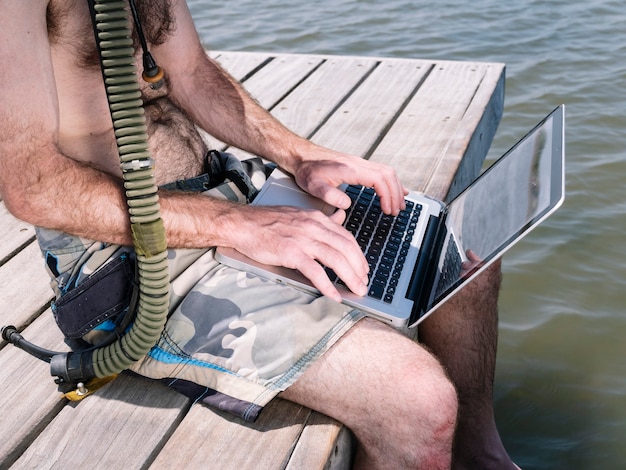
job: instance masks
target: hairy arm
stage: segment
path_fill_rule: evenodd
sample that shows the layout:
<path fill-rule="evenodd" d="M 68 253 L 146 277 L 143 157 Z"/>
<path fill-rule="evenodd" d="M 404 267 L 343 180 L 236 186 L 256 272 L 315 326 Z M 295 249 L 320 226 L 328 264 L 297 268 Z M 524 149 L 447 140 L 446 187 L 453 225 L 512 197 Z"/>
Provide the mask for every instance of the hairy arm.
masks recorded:
<path fill-rule="evenodd" d="M 155 50 L 159 55 L 159 60 L 166 66 L 171 85 L 171 98 L 204 129 L 224 142 L 272 160 L 294 176 L 302 188 L 332 205 L 344 209 L 350 206 L 349 198 L 336 188 L 342 183 L 359 184 L 375 187 L 381 198 L 382 207 L 385 212 L 395 214 L 404 207 L 404 196 L 406 192 L 394 170 L 387 166 L 318 146 L 290 131 L 251 98 L 246 91 L 213 60 L 208 57 L 198 38 L 186 2 L 177 0 L 175 6 L 177 35 L 165 45 Z"/>
<path fill-rule="evenodd" d="M 129 224 L 122 184 L 118 178 L 65 155 L 59 147 L 60 111 L 57 84 L 66 79 L 64 73 L 58 69 L 55 79 L 46 21 L 47 0 L 23 0 L 19 2 L 3 1 L 0 10 L 0 119 L 3 124 L 0 128 L 0 194 L 10 212 L 18 217 L 33 224 L 111 243 L 130 244 Z M 189 223 L 193 213 L 219 214 L 229 212 L 230 203 L 204 198 L 186 198 L 167 194 L 162 197 L 163 216 L 168 232 L 168 240 L 172 246 L 199 247 L 211 246 L 220 243 L 218 220 L 197 230 L 199 224 Z"/>
<path fill-rule="evenodd" d="M 176 25 L 176 32 L 164 45 L 153 47 L 152 51 L 159 63 L 164 65 L 170 86 L 170 97 L 204 129 L 226 143 L 271 159 L 286 169 L 291 169 L 300 151 L 314 148 L 313 144 L 291 132 L 256 103 L 242 87 L 212 59 L 208 57 L 198 38 L 194 24 L 187 6 L 185 0 L 172 0 Z"/>
<path fill-rule="evenodd" d="M 22 2 L 3 2 L 0 11 L 0 111 L 0 121 L 4 124 L 0 129 L 0 192 L 8 209 L 23 220 L 42 226 L 64 229 L 83 236 L 95 235 L 91 227 L 109 226 L 108 239 L 125 241 L 128 225 L 123 214 L 124 203 L 119 185 L 112 177 L 64 156 L 58 149 L 59 109 L 47 33 L 45 1 L 26 0 Z M 103 204 L 97 194 L 108 195 Z"/>

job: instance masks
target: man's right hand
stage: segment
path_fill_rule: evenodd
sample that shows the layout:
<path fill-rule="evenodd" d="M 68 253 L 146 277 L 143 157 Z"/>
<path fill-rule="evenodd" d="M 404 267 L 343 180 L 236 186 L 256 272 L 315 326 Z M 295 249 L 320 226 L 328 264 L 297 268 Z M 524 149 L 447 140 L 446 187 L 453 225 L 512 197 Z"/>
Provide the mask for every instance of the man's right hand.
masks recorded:
<path fill-rule="evenodd" d="M 319 211 L 303 210 L 288 206 L 239 206 L 241 219 L 237 225 L 236 233 L 232 233 L 229 245 L 256 261 L 269 265 L 282 266 L 300 271 L 322 294 L 340 302 L 341 296 L 328 277 L 322 265 L 329 267 L 341 278 L 350 290 L 359 295 L 365 295 L 367 291 L 367 277 L 369 268 L 360 248 L 351 233 L 341 226 L 345 218 L 345 211 L 339 210 L 329 217 Z"/>

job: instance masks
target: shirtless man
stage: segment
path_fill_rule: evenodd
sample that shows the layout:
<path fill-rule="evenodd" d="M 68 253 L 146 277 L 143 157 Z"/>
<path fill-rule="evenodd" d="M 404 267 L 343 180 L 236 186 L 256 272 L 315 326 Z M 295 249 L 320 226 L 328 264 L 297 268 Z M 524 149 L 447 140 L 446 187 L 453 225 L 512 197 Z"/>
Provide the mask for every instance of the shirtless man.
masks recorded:
<path fill-rule="evenodd" d="M 361 468 L 514 468 L 501 443 L 493 418 L 492 391 L 497 331 L 498 267 L 490 269 L 420 327 L 421 346 L 379 322 L 362 318 L 334 301 L 339 296 L 317 261 L 332 267 L 354 292 L 364 295 L 367 265 L 355 241 L 340 225 L 345 214 L 340 210 L 331 217 L 284 208 L 252 207 L 213 197 L 176 191 L 160 191 L 160 204 L 170 247 L 200 249 L 197 264 L 229 283 L 233 299 L 244 294 L 231 279 L 238 275 L 214 262 L 207 247 L 230 246 L 262 262 L 300 269 L 326 296 L 302 300 L 304 295 L 281 286 L 281 293 L 294 298 L 267 319 L 299 312 L 307 328 L 316 321 L 336 333 L 323 354 L 297 371 L 292 364 L 278 375 L 294 372 L 297 379 L 283 383 L 281 396 L 342 420 L 355 434 L 360 443 L 355 464 Z M 64 234 L 66 239 L 99 240 L 109 245 L 130 245 L 129 225 L 116 151 L 86 0 L 2 0 L 0 12 L 0 193 L 8 209 L 16 216 L 46 230 Z M 375 186 L 386 213 L 397 214 L 402 208 L 405 191 L 392 168 L 320 147 L 290 132 L 257 105 L 216 63 L 206 57 L 184 0 L 138 0 L 139 13 L 153 56 L 166 70 L 166 85 L 159 90 L 143 89 L 151 145 L 158 185 L 202 174 L 207 147 L 196 131 L 194 123 L 222 141 L 271 160 L 293 175 L 302 188 L 339 208 L 348 208 L 348 197 L 335 189 L 341 182 Z M 209 378 L 219 393 L 240 398 L 248 394 L 241 384 Z M 138 366 L 138 372 L 158 378 L 159 368 L 149 361 Z M 260 281 L 247 279 L 249 291 L 275 289 Z M 255 382 L 256 388 L 275 387 L 278 379 L 272 374 L 268 380 Z M 323 315 L 312 314 L 299 304 L 322 307 Z M 180 307 L 170 318 L 169 324 L 186 309 Z M 253 377 L 264 377 L 263 364 Z M 282 338 L 271 338 L 279 350 Z"/>

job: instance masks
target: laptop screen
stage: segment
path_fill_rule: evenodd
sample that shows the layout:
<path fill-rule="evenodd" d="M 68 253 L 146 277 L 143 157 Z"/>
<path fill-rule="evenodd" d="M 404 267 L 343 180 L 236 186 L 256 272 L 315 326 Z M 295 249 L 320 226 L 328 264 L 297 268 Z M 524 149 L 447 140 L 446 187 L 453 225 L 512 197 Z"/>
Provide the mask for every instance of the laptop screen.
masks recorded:
<path fill-rule="evenodd" d="M 476 269 L 470 272 L 455 272 L 453 278 L 439 288 L 433 305 L 445 298 L 476 271 L 498 257 L 525 234 L 555 210 L 562 203 L 564 196 L 564 175 L 563 106 L 556 109 L 531 131 L 515 146 L 499 159 L 472 184 L 449 204 L 447 220 L 448 231 L 456 240 L 460 251 L 467 257 L 467 250 L 471 250 L 479 260 Z"/>

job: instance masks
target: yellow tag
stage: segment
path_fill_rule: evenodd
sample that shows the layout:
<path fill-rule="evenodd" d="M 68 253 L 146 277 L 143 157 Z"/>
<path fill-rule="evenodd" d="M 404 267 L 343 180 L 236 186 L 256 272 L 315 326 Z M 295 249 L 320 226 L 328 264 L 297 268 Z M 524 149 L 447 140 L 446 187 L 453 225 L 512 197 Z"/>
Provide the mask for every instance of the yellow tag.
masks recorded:
<path fill-rule="evenodd" d="M 85 384 L 79 383 L 76 389 L 72 391 L 65 393 L 63 396 L 69 400 L 74 402 L 79 401 L 90 395 L 103 386 L 115 379 L 118 376 L 116 375 L 106 377 L 102 378 L 95 378 L 91 380 Z"/>

